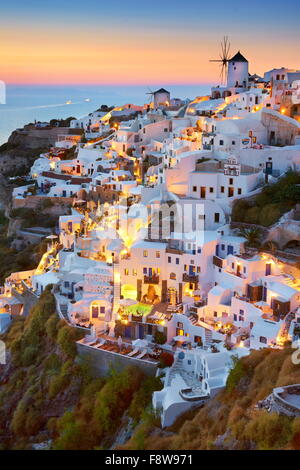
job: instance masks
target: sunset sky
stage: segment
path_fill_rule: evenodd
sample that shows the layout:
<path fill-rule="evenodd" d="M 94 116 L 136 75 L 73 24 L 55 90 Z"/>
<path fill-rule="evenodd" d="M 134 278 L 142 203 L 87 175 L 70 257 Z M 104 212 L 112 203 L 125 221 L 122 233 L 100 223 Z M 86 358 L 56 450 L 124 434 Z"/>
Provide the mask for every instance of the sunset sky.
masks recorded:
<path fill-rule="evenodd" d="M 260 74 L 273 67 L 287 66 L 293 68 L 300 68 L 300 55 L 299 51 L 300 33 L 299 23 L 300 11 L 300 0 L 290 0 L 287 5 L 277 0 L 253 0 L 249 2 L 216 0 L 204 2 L 200 0 L 139 0 L 75 0 L 71 1 L 53 0 L 46 3 L 36 0 L 17 0 L 0 5 L 0 79 L 9 83 L 32 84 L 151 84 L 161 83 L 172 84 L 214 83 L 219 81 L 218 64 L 208 62 L 210 58 L 218 58 L 222 36 L 229 35 L 232 55 L 240 49 L 250 62 L 250 72 Z"/>

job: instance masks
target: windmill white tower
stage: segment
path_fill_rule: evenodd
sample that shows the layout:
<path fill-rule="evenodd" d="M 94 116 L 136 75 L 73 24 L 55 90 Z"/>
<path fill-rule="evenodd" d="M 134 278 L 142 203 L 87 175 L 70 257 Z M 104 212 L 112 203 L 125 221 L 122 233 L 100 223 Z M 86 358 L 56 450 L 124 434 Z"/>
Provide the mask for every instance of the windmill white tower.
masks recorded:
<path fill-rule="evenodd" d="M 248 62 L 246 58 L 238 51 L 232 58 L 228 60 L 227 88 L 241 88 L 248 89 L 248 79 L 249 73 Z"/>

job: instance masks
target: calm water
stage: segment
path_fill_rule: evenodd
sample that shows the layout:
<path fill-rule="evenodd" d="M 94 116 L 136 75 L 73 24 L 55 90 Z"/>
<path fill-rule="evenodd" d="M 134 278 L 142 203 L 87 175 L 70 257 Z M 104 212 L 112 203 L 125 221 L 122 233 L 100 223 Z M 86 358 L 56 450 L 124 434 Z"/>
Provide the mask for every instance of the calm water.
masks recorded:
<path fill-rule="evenodd" d="M 26 124 L 35 120 L 40 121 L 48 121 L 53 118 L 65 118 L 72 116 L 79 118 L 99 108 L 101 104 L 112 105 L 121 105 L 129 102 L 134 104 L 141 105 L 147 102 L 149 98 L 147 86 L 62 86 L 15 86 L 11 85 L 7 87 L 5 106 L 0 104 L 0 144 L 6 142 L 11 132 L 17 128 L 21 128 Z M 198 95 L 207 94 L 210 90 L 210 85 L 191 85 L 169 86 L 164 85 L 171 93 L 171 97 L 187 98 L 191 99 Z M 72 104 L 65 104 L 71 99 Z M 89 97 L 90 102 L 83 101 Z"/>

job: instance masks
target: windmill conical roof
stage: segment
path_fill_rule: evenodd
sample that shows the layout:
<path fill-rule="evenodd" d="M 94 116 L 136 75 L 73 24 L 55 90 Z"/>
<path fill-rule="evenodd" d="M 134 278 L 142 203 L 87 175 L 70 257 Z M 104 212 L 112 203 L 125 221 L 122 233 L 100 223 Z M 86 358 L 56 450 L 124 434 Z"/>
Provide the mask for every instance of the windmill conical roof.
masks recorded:
<path fill-rule="evenodd" d="M 239 51 L 228 61 L 232 62 L 230 61 L 241 62 L 248 62 L 246 58 L 239 52 L 241 51 Z"/>

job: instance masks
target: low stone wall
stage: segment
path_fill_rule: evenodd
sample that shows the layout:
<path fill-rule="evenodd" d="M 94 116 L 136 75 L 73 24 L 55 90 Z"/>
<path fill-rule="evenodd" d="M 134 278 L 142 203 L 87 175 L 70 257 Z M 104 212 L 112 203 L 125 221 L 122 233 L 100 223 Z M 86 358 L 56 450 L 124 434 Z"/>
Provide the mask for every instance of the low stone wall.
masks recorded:
<path fill-rule="evenodd" d="M 299 407 L 289 402 L 287 398 L 289 394 L 300 395 L 300 388 L 300 384 L 290 385 L 291 386 L 280 387 L 273 389 L 273 399 L 276 405 L 279 405 L 280 411 L 287 415 L 300 416 L 300 405 Z M 299 406 L 300 404 L 300 396 L 299 397 Z"/>
<path fill-rule="evenodd" d="M 147 375 L 151 376 L 155 376 L 157 368 L 157 364 L 144 360 L 126 357 L 119 354 L 91 347 L 77 341 L 77 350 L 79 354 L 83 357 L 87 358 L 91 365 L 93 370 L 94 374 L 98 376 L 103 376 L 107 375 L 111 366 L 113 366 L 116 370 L 120 371 L 129 366 L 134 366 L 140 368 Z"/>

